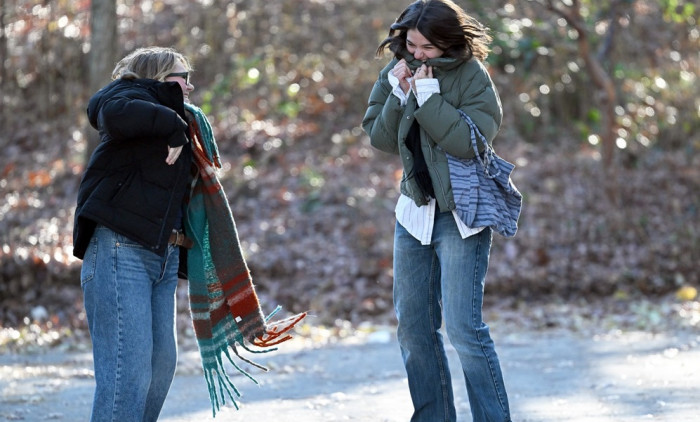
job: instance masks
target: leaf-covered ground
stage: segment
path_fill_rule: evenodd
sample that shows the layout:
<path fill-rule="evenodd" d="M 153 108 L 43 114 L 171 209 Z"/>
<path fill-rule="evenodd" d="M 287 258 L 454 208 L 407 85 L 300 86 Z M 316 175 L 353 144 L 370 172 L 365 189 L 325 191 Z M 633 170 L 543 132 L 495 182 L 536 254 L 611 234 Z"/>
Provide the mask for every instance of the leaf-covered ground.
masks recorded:
<path fill-rule="evenodd" d="M 575 328 L 589 324 L 659 330 L 682 324 L 697 328 L 700 303 L 696 301 L 698 249 L 697 200 L 698 163 L 680 154 L 661 154 L 636 169 L 622 169 L 618 176 L 626 182 L 619 184 L 620 206 L 611 206 L 600 190 L 599 163 L 584 151 L 572 155 L 562 151 L 541 151 L 530 145 L 510 145 L 505 140 L 501 151 L 520 160 L 514 178 L 525 198 L 518 236 L 507 240 L 495 235 L 487 286 L 487 315 L 532 328 L 556 326 Z M 372 151 L 365 136 L 348 132 L 345 139 L 323 143 L 305 137 L 292 146 L 269 155 L 262 170 L 250 177 L 240 170 L 239 159 L 223 148 L 224 160 L 232 166 L 222 175 L 260 298 L 267 312 L 279 303 L 289 312 L 310 311 L 310 323 L 330 327 L 350 323 L 393 324 L 391 290 L 392 211 L 396 196 L 397 162 L 387 156 Z M 48 166 L 50 184 L 26 183 L 33 170 L 17 170 L 3 187 L 6 199 L 0 231 L 7 237 L 1 254 L 3 347 L 87 339 L 79 285 L 79 262 L 71 257 L 72 209 L 79 177 L 60 158 Z M 183 283 L 179 292 L 181 328 L 188 330 L 186 287 Z M 18 169 L 38 168 L 29 157 L 17 155 L 12 163 Z"/>

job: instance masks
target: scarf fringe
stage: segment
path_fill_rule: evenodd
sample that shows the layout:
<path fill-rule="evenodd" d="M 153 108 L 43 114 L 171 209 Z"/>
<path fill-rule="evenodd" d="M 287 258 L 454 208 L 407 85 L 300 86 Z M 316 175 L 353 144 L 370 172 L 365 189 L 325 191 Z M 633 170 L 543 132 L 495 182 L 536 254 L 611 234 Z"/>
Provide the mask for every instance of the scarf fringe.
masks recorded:
<path fill-rule="evenodd" d="M 296 325 L 299 322 L 308 314 L 304 312 L 299 314 L 283 319 L 267 325 L 265 332 L 262 336 L 260 336 L 253 340 L 253 344 L 259 347 L 269 347 L 277 345 L 290 339 L 293 337 L 289 333 Z"/>
<path fill-rule="evenodd" d="M 241 393 L 235 386 L 226 373 L 222 368 L 213 367 L 215 368 L 205 369 L 205 377 L 212 407 L 212 417 L 216 417 L 216 412 L 220 410 L 221 406 L 226 405 L 226 395 L 228 395 L 234 407 L 238 410 L 239 406 L 234 396 L 241 397 Z"/>
<path fill-rule="evenodd" d="M 217 412 L 226 404 L 226 396 L 228 396 L 236 410 L 240 409 L 236 398 L 240 398 L 241 394 L 226 372 L 222 354 L 236 370 L 257 385 L 260 384 L 253 376 L 234 361 L 231 351 L 242 361 L 263 371 L 268 372 L 268 368 L 241 355 L 236 345 L 251 353 L 261 354 L 277 350 L 277 348 L 262 350 L 254 350 L 247 346 L 245 341 L 241 339 L 228 347 L 219 349 L 215 353 L 215 362 L 210 361 L 208 366 L 203 363 L 205 377 L 212 407 L 212 416 L 215 417 Z M 275 322 L 267 326 L 265 334 L 255 339 L 251 344 L 262 348 L 274 346 L 293 338 L 289 331 L 308 314 L 304 312 Z M 279 311 L 279 306 L 267 319 Z M 283 338 L 279 339 L 283 334 Z"/>

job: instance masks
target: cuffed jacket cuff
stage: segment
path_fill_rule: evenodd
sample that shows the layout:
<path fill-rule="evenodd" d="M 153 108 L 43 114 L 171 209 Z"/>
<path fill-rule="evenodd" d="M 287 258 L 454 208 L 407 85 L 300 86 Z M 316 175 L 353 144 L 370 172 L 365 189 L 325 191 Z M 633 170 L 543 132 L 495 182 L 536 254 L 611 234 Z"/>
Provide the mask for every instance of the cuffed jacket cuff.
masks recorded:
<path fill-rule="evenodd" d="M 188 127 L 187 123 L 179 115 L 175 114 L 175 124 L 176 128 L 169 137 L 167 141 L 168 146 L 173 147 L 173 148 L 183 146 L 189 142 L 188 136 L 187 138 L 186 133 Z"/>

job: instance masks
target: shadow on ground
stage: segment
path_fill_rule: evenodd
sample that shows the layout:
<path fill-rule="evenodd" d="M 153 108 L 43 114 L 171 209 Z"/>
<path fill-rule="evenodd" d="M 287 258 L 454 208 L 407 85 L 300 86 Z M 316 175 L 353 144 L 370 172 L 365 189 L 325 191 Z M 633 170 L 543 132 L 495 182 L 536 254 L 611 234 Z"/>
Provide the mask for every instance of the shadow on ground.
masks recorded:
<path fill-rule="evenodd" d="M 494 331 L 501 336 L 495 336 L 510 400 L 513 420 L 521 422 L 549 422 L 564 420 L 578 422 L 629 422 L 643 420 L 689 422 L 697 417 L 697 398 L 700 393 L 700 333 L 690 330 L 661 334 L 638 332 L 589 335 L 562 330 L 528 331 L 508 334 L 503 326 Z M 270 368 L 268 373 L 244 366 L 260 382 L 259 387 L 233 369 L 229 373 L 242 394 L 239 411 L 228 405 L 213 419 L 196 349 L 190 346 L 182 346 L 178 372 L 161 417 L 162 422 L 274 420 L 292 422 L 367 421 L 408 421 L 412 410 L 401 360 L 393 329 L 389 327 L 320 343 L 309 337 L 300 337 L 273 353 L 252 355 L 252 359 Z M 49 352 L 26 355 L 0 354 L 0 420 L 48 421 L 88 421 L 93 386 L 92 361 L 89 353 Z M 448 348 L 452 368 L 459 422 L 471 421 L 468 400 L 454 350 Z"/>

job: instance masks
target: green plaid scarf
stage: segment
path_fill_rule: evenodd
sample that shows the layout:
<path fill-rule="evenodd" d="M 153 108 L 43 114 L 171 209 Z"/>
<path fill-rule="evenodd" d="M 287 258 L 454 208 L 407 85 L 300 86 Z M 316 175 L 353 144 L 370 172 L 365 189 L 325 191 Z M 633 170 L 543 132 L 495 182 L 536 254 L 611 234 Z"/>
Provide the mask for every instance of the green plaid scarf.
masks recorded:
<path fill-rule="evenodd" d="M 216 175 L 216 167 L 221 167 L 216 144 L 209 122 L 203 112 L 195 106 L 186 103 L 186 109 L 195 117 L 189 126 L 197 172 L 193 181 L 185 221 L 185 231 L 195 244 L 187 253 L 190 309 L 214 416 L 228 396 L 238 410 L 235 395 L 240 398 L 240 394 L 224 370 L 224 356 L 238 370 L 257 384 L 254 378 L 234 362 L 231 352 L 247 363 L 267 371 L 265 367 L 250 361 L 239 354 L 237 346 L 254 353 L 265 353 L 276 349 L 250 350 L 247 343 L 264 349 L 291 339 L 290 330 L 307 315 L 303 313 L 281 320 L 270 322 L 270 318 L 280 309 L 279 307 L 265 319 L 253 285 L 251 276 L 242 253 L 234 220 L 226 196 Z"/>

